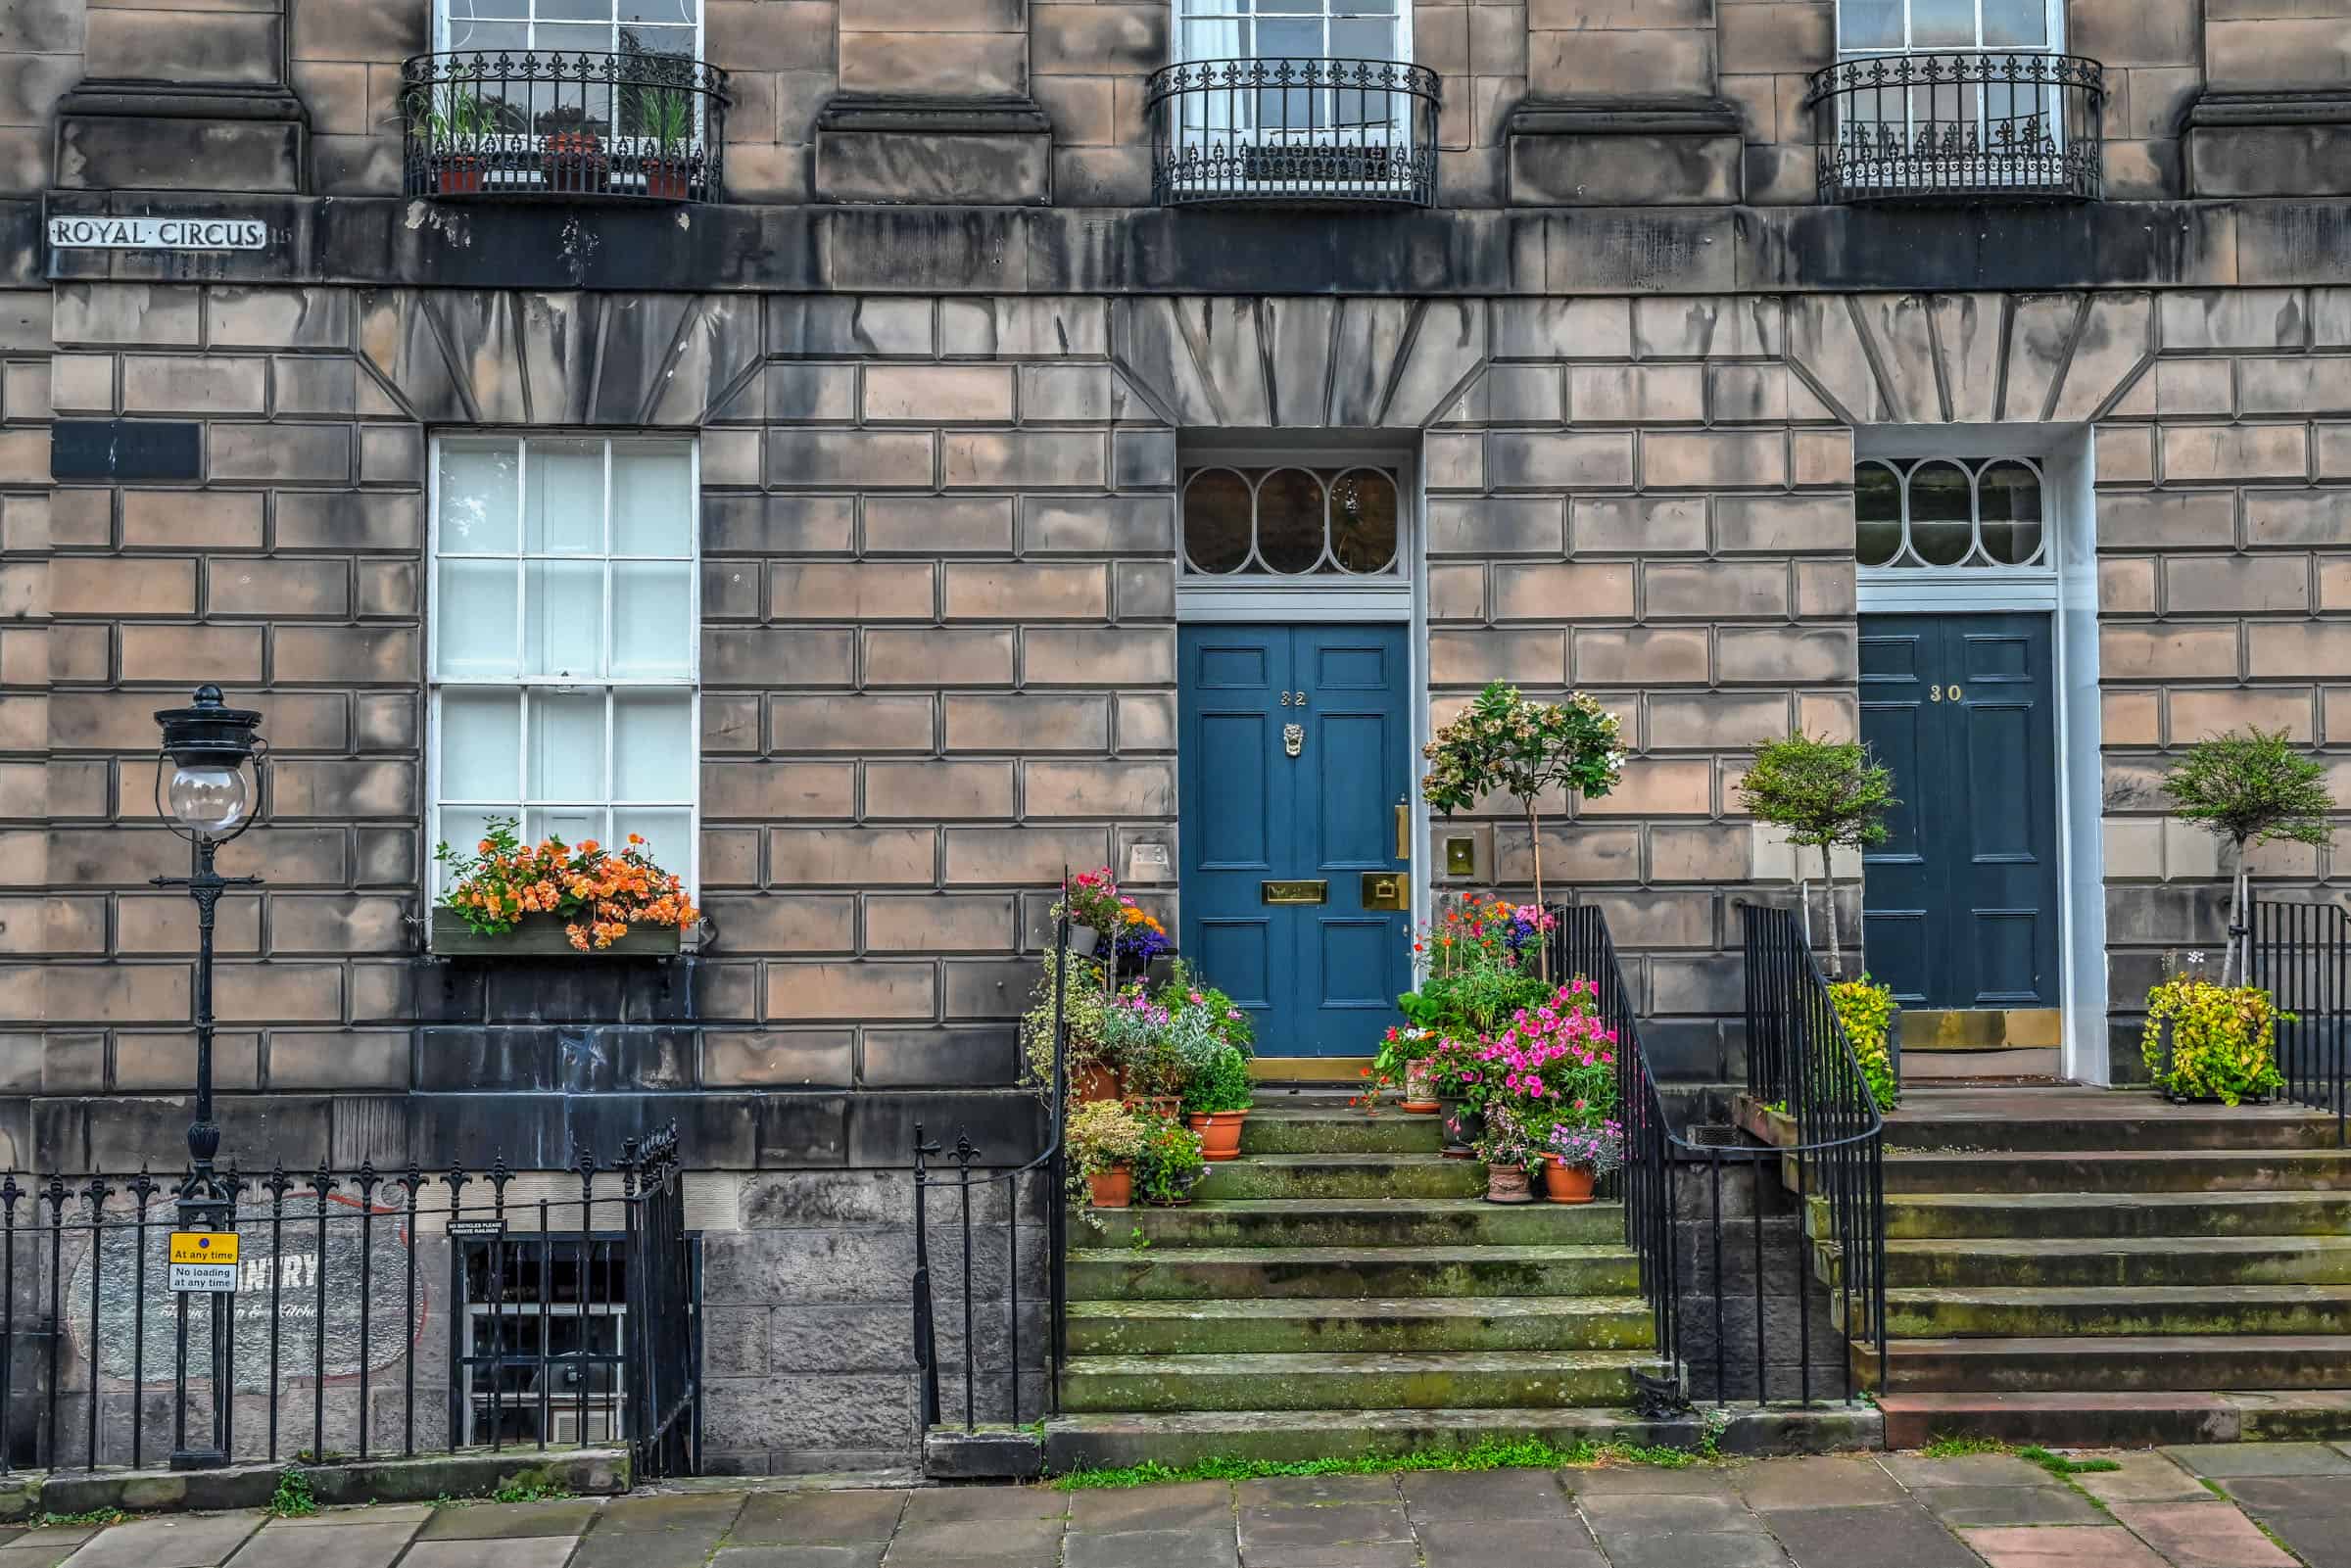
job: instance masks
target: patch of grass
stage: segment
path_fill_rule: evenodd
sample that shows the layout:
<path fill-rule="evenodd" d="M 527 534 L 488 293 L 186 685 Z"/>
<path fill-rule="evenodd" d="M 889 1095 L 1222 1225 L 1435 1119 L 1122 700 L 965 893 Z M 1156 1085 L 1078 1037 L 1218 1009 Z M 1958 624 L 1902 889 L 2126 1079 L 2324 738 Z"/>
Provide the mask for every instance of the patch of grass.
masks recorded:
<path fill-rule="evenodd" d="M 491 1493 L 487 1500 L 502 1503 L 570 1500 L 575 1495 L 559 1484 L 543 1483 L 519 1479 Z"/>
<path fill-rule="evenodd" d="M 52 1512 L 45 1512 L 33 1517 L 29 1523 L 32 1528 L 112 1526 L 125 1522 L 129 1516 L 121 1509 L 111 1507 L 102 1507 L 83 1512 L 68 1514 Z"/>
<path fill-rule="evenodd" d="M 1920 1450 L 1924 1457 L 1937 1459 L 1957 1457 L 1985 1453 L 2008 1453 L 2014 1451 L 2010 1446 L 1995 1439 L 1964 1436 L 1944 1436 L 1933 1440 Z"/>
<path fill-rule="evenodd" d="M 2104 1458 L 2075 1459 L 2037 1445 L 2012 1445 L 1996 1439 L 1967 1436 L 1947 1436 L 1934 1440 L 1920 1451 L 1927 1458 L 1948 1458 L 1987 1453 L 2006 1454 L 2028 1460 L 2061 1479 L 2083 1474 L 2119 1471 L 2122 1467 L 2120 1461 Z"/>
<path fill-rule="evenodd" d="M 276 1488 L 264 1510 L 273 1516 L 284 1518 L 312 1516 L 320 1510 L 308 1474 L 299 1468 L 290 1468 L 282 1473 Z"/>
<path fill-rule="evenodd" d="M 1418 1449 L 1397 1455 L 1337 1457 L 1292 1461 L 1215 1456 L 1180 1468 L 1152 1461 L 1124 1468 L 1082 1469 L 1056 1478 L 1052 1485 L 1063 1491 L 1124 1488 L 1202 1480 L 1239 1480 L 1271 1477 L 1439 1471 L 1484 1471 L 1518 1468 L 1589 1467 L 1604 1464 L 1639 1464 L 1677 1468 L 1702 1462 L 1700 1453 L 1674 1447 L 1580 1442 L 1562 1448 L 1540 1438 L 1486 1438 L 1467 1448 Z"/>

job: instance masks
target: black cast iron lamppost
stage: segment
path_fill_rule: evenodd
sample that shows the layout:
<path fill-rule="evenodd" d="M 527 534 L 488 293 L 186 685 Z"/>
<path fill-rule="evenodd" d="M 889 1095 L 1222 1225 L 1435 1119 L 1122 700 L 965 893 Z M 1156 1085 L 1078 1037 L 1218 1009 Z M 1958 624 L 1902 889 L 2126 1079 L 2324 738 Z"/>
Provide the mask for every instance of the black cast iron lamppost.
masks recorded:
<path fill-rule="evenodd" d="M 187 889 L 198 907 L 199 944 L 193 1007 L 196 1043 L 194 1117 L 187 1131 L 189 1169 L 176 1198 L 178 1225 L 184 1231 L 223 1232 L 233 1226 L 234 1198 L 214 1171 L 220 1134 L 214 1118 L 214 953 L 216 905 L 226 889 L 261 885 L 257 877 L 224 878 L 215 869 L 217 848 L 249 828 L 259 802 L 261 766 L 266 747 L 257 732 L 261 713 L 225 707 L 219 687 L 208 684 L 195 690 L 192 706 L 156 712 L 163 738 L 155 788 L 159 816 L 192 845 L 194 869 L 189 877 L 157 877 L 154 885 Z M 186 1430 L 187 1297 L 179 1297 L 173 1469 L 224 1466 L 227 1403 L 234 1396 L 224 1374 L 232 1313 L 227 1294 L 209 1295 L 213 1382 L 212 1437 L 208 1446 L 190 1446 Z"/>

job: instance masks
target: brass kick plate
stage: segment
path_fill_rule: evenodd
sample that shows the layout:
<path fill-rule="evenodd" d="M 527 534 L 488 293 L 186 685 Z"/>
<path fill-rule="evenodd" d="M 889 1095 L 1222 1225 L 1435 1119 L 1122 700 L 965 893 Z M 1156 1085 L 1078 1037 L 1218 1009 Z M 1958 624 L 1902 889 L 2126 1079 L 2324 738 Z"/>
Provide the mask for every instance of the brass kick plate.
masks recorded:
<path fill-rule="evenodd" d="M 1269 880 L 1261 882 L 1261 902 L 1267 905 L 1323 905 L 1328 903 L 1327 880 Z"/>
<path fill-rule="evenodd" d="M 1409 907 L 1409 885 L 1407 876 L 1398 872 L 1366 872 L 1361 877 L 1361 906 L 1367 910 L 1400 911 Z"/>

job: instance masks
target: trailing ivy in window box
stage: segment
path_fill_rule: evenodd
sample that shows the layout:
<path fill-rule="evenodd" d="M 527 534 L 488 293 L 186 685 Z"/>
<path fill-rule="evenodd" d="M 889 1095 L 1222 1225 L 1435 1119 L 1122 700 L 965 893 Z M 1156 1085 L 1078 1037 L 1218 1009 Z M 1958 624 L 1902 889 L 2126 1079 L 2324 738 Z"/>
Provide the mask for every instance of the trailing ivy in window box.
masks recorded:
<path fill-rule="evenodd" d="M 677 876 L 658 867 L 641 836 L 633 833 L 617 854 L 590 838 L 573 847 L 552 837 L 527 846 L 515 835 L 515 819 L 494 817 L 472 854 L 457 853 L 446 841 L 436 846 L 434 860 L 448 872 L 449 883 L 433 913 L 434 951 L 504 954 L 576 953 L 674 953 L 700 917 Z"/>

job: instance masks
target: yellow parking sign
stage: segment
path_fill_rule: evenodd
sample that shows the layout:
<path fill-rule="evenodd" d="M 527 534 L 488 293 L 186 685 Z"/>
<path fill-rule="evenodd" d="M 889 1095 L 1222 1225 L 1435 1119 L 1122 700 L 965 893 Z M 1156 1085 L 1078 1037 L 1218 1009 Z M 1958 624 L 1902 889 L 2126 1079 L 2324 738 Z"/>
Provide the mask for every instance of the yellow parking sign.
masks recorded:
<path fill-rule="evenodd" d="M 171 1232 L 169 1236 L 168 1262 L 175 1264 L 238 1263 L 239 1259 L 239 1234 L 232 1232 Z"/>

